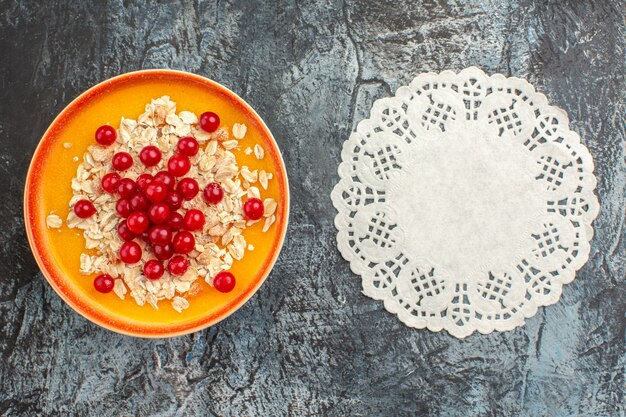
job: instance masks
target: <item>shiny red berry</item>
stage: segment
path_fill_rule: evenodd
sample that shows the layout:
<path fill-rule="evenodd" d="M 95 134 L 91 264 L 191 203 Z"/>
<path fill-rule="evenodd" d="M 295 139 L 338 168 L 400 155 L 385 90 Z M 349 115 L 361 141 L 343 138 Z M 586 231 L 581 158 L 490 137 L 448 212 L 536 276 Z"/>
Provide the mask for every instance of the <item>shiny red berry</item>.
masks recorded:
<path fill-rule="evenodd" d="M 152 259 L 147 261 L 144 266 L 143 269 L 144 274 L 148 279 L 152 280 L 156 280 L 160 278 L 164 275 L 165 269 L 163 264 L 161 261 Z"/>
<path fill-rule="evenodd" d="M 176 154 L 169 158 L 167 166 L 169 173 L 176 177 L 180 177 L 183 176 L 189 172 L 191 166 L 191 162 L 187 156 L 180 154 Z"/>
<path fill-rule="evenodd" d="M 205 223 L 205 217 L 203 213 L 199 210 L 195 209 L 191 209 L 186 212 L 184 219 L 184 224 L 186 229 L 191 231 L 198 230 L 202 229 Z"/>
<path fill-rule="evenodd" d="M 167 194 L 167 187 L 161 182 L 156 179 L 149 184 L 148 184 L 145 190 L 145 194 L 148 199 L 152 202 L 161 202 L 166 198 Z"/>
<path fill-rule="evenodd" d="M 110 275 L 106 274 L 99 274 L 94 280 L 94 287 L 98 292 L 103 293 L 108 293 L 113 290 L 114 284 L 114 279 Z"/>
<path fill-rule="evenodd" d="M 91 216 L 97 212 L 93 204 L 89 200 L 83 199 L 76 202 L 73 209 L 75 214 L 80 218 L 87 218 Z"/>
<path fill-rule="evenodd" d="M 224 193 L 222 187 L 217 183 L 211 183 L 206 186 L 203 192 L 203 196 L 205 201 L 210 204 L 218 204 L 223 198 Z"/>
<path fill-rule="evenodd" d="M 182 204 L 183 200 L 183 197 L 178 193 L 174 191 L 170 191 L 167 195 L 165 201 L 165 203 L 169 205 L 169 206 L 172 210 L 176 210 L 180 208 Z"/>
<path fill-rule="evenodd" d="M 112 160 L 112 167 L 118 171 L 123 171 L 129 169 L 133 165 L 133 161 L 132 157 L 129 153 L 125 152 L 119 152 L 114 154 Z"/>
<path fill-rule="evenodd" d="M 168 263 L 168 271 L 173 275 L 180 276 L 184 274 L 187 270 L 189 266 L 189 261 L 182 256 L 178 255 L 171 258 Z"/>
<path fill-rule="evenodd" d="M 118 234 L 122 240 L 127 241 L 133 240 L 136 236 L 136 234 L 131 231 L 128 227 L 127 222 L 125 219 L 118 224 L 117 228 Z"/>
<path fill-rule="evenodd" d="M 100 144 L 104 146 L 108 146 L 114 143 L 117 137 L 116 130 L 112 127 L 107 125 L 103 125 L 98 128 L 95 133 L 95 140 Z"/>
<path fill-rule="evenodd" d="M 108 173 L 103 176 L 101 180 L 101 185 L 104 190 L 109 193 L 116 193 L 119 182 L 121 179 L 120 175 L 116 173 Z"/>
<path fill-rule="evenodd" d="M 129 200 L 125 198 L 120 198 L 116 203 L 116 210 L 119 215 L 124 218 L 126 218 L 132 213 L 132 209 L 130 206 Z"/>
<path fill-rule="evenodd" d="M 135 193 L 137 189 L 135 182 L 131 179 L 127 178 L 122 178 L 118 183 L 118 192 L 122 198 L 128 198 L 132 197 Z"/>
<path fill-rule="evenodd" d="M 243 210 L 245 215 L 248 219 L 253 220 L 257 220 L 263 217 L 264 212 L 264 208 L 263 203 L 260 199 L 254 198 L 250 198 L 244 203 Z"/>
<path fill-rule="evenodd" d="M 154 180 L 153 176 L 149 174 L 142 174 L 137 177 L 136 182 L 137 185 L 140 190 L 144 191 L 148 184 Z"/>
<path fill-rule="evenodd" d="M 175 212 L 172 212 L 166 224 L 170 227 L 171 230 L 175 231 L 179 230 L 184 227 L 184 220 L 183 216 L 179 213 Z"/>
<path fill-rule="evenodd" d="M 150 242 L 154 245 L 164 245 L 170 242 L 172 238 L 172 233 L 169 227 L 160 225 L 158 225 L 151 228 L 148 235 Z"/>
<path fill-rule="evenodd" d="M 175 185 L 175 178 L 173 175 L 166 171 L 161 171 L 154 175 L 154 180 L 159 181 L 164 184 L 167 188 L 169 190 L 173 190 Z"/>
<path fill-rule="evenodd" d="M 236 282 L 234 275 L 231 273 L 226 271 L 222 271 L 216 275 L 213 281 L 213 285 L 215 289 L 223 293 L 227 293 L 233 290 L 235 286 Z"/>
<path fill-rule="evenodd" d="M 190 232 L 186 231 L 179 231 L 174 237 L 172 241 L 173 246 L 175 252 L 181 254 L 185 254 L 189 252 L 194 249 L 195 244 L 195 240 L 193 236 Z"/>
<path fill-rule="evenodd" d="M 187 177 L 180 180 L 176 187 L 176 191 L 183 196 L 184 200 L 190 200 L 194 198 L 198 194 L 199 190 L 199 186 L 196 180 Z"/>
<path fill-rule="evenodd" d="M 199 145 L 197 141 L 193 137 L 184 137 L 180 139 L 177 145 L 178 151 L 182 154 L 190 157 L 194 156 L 198 153 L 199 149 Z"/>
<path fill-rule="evenodd" d="M 171 211 L 170 208 L 167 204 L 162 202 L 163 203 L 156 203 L 151 205 L 148 211 L 149 219 L 155 224 L 161 224 L 167 221 L 170 216 Z"/>
<path fill-rule="evenodd" d="M 143 233 L 148 229 L 150 225 L 150 221 L 147 214 L 143 212 L 133 212 L 128 216 L 127 220 L 127 225 L 130 231 L 138 235 Z"/>
<path fill-rule="evenodd" d="M 148 167 L 153 166 L 159 163 L 162 157 L 161 151 L 156 146 L 150 145 L 146 146 L 140 151 L 139 156 L 140 159 L 143 164 Z"/>
<path fill-rule="evenodd" d="M 207 132 L 211 133 L 215 131 L 219 126 L 220 122 L 220 118 L 216 113 L 212 112 L 206 112 L 201 114 L 199 119 L 200 127 Z"/>
<path fill-rule="evenodd" d="M 127 264 L 132 264 L 137 263 L 141 259 L 142 255 L 142 251 L 140 247 L 136 242 L 132 241 L 128 241 L 123 243 L 119 250 L 119 257 L 121 261 Z"/>
<path fill-rule="evenodd" d="M 166 260 L 170 258 L 171 258 L 174 253 L 174 248 L 172 244 L 168 243 L 164 245 L 154 245 L 152 246 L 152 250 L 156 258 L 160 260 Z"/>
<path fill-rule="evenodd" d="M 150 206 L 149 200 L 141 192 L 137 192 L 129 199 L 130 206 L 133 211 L 139 211 L 143 212 L 147 211 Z"/>

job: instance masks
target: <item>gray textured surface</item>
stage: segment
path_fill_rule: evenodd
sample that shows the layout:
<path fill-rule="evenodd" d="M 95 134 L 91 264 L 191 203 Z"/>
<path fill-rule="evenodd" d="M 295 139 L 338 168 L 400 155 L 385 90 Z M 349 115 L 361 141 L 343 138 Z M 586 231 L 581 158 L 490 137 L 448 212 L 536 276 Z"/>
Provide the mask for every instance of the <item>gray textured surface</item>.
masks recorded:
<path fill-rule="evenodd" d="M 0 347 L 0 415 L 272 416 L 339 415 L 546 416 L 625 416 L 626 241 L 624 227 L 625 208 L 624 5 L 620 0 L 554 2 L 489 0 L 402 2 L 259 3 L 110 1 L 89 5 L 67 0 L 45 2 L 0 0 Z M 124 71 L 156 67 L 180 68 L 216 79 L 243 96 L 266 120 L 282 148 L 290 176 L 293 206 L 287 241 L 275 270 L 257 295 L 232 317 L 208 330 L 171 340 L 135 340 L 98 328 L 72 312 L 44 281 L 29 251 L 23 228 L 21 204 L 23 182 L 32 151 L 48 123 L 72 98 L 91 85 Z M 336 180 L 341 144 L 375 99 L 388 95 L 422 71 L 458 70 L 471 65 L 526 78 L 569 114 L 573 126 L 595 158 L 601 207 L 589 261 L 556 305 L 543 309 L 522 328 L 505 334 L 475 335 L 462 342 L 448 335 L 407 329 L 378 302 L 360 295 L 360 279 L 353 276 L 335 248 L 334 211 L 328 196 Z"/>

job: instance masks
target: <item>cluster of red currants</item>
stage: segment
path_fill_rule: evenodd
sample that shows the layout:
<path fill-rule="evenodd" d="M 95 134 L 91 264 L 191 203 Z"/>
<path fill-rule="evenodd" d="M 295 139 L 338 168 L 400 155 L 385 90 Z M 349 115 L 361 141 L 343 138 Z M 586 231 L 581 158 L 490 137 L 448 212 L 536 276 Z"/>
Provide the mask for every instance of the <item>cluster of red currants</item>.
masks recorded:
<path fill-rule="evenodd" d="M 118 252 L 119 259 L 126 264 L 135 264 L 142 259 L 142 249 L 135 239 L 144 239 L 156 259 L 149 259 L 143 266 L 144 275 L 151 280 L 158 280 L 165 272 L 165 260 L 170 274 L 178 276 L 185 274 L 189 266 L 189 260 L 184 256 L 195 248 L 195 239 L 192 232 L 203 230 L 205 217 L 201 210 L 191 209 L 179 214 L 183 201 L 193 200 L 200 191 L 198 181 L 185 176 L 191 168 L 190 158 L 199 152 L 199 143 L 192 137 L 183 137 L 177 144 L 177 152 L 167 160 L 167 170 L 160 171 L 153 176 L 147 173 L 139 175 L 135 181 L 129 178 L 122 178 L 119 173 L 131 168 L 134 162 L 132 156 L 125 152 L 117 152 L 112 159 L 112 167 L 116 172 L 108 173 L 101 178 L 102 190 L 117 195 L 116 212 L 124 219 L 118 224 L 117 233 L 124 242 Z M 139 154 L 140 162 L 147 167 L 153 167 L 161 161 L 163 155 L 158 147 L 150 145 L 143 148 Z M 249 198 L 244 204 L 243 210 L 247 219 L 257 220 L 263 216 L 264 208 L 261 199 Z M 223 198 L 224 192 L 219 183 L 209 183 L 202 192 L 205 203 L 212 205 L 218 204 Z M 235 287 L 235 278 L 230 272 L 222 271 L 214 278 L 214 287 L 220 292 L 229 292 Z M 98 143 L 104 146 L 112 145 L 117 137 L 116 130 L 105 124 L 97 129 L 95 136 Z M 215 113 L 207 112 L 200 116 L 200 127 L 207 132 L 213 132 L 219 127 L 219 118 Z M 74 213 L 81 218 L 88 218 L 97 212 L 90 200 L 79 200 L 74 206 Z M 94 281 L 95 290 L 105 293 L 112 291 L 114 280 L 109 274 L 101 274 Z"/>

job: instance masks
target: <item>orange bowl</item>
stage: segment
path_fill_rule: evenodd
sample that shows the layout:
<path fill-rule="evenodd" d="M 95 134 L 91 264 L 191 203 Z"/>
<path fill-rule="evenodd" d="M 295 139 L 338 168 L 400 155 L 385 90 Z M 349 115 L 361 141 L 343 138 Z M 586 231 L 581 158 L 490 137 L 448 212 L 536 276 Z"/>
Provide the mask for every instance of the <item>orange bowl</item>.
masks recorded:
<path fill-rule="evenodd" d="M 54 120 L 43 136 L 33 156 L 27 176 L 24 197 L 25 224 L 30 246 L 43 275 L 61 298 L 80 314 L 98 325 L 119 333 L 142 337 L 170 337 L 190 333 L 212 325 L 227 317 L 244 304 L 260 287 L 273 267 L 283 243 L 287 227 L 289 208 L 289 192 L 286 171 L 279 149 L 270 131 L 260 117 L 244 100 L 222 85 L 197 75 L 173 70 L 145 70 L 124 74 L 105 81 L 89 89 L 69 104 Z M 219 113 L 222 126 L 232 127 L 233 123 L 245 123 L 248 128 L 247 134 L 241 142 L 241 148 L 252 147 L 258 143 L 265 149 L 265 156 L 261 161 L 239 149 L 234 152 L 240 166 L 247 165 L 251 170 L 262 169 L 275 175 L 266 190 L 262 190 L 262 198 L 272 197 L 277 201 L 276 221 L 266 233 L 262 233 L 262 221 L 244 230 L 246 241 L 254 246 L 254 250 L 248 251 L 241 261 L 235 261 L 231 270 L 237 278 L 237 285 L 232 292 L 225 294 L 218 292 L 199 278 L 200 291 L 187 297 L 191 306 L 181 313 L 176 312 L 168 302 L 160 302 L 158 311 L 147 305 L 139 307 L 128 293 L 124 301 L 112 293 L 100 294 L 93 287 L 93 277 L 79 274 L 80 254 L 92 252 L 85 249 L 82 232 L 63 226 L 59 229 L 48 229 L 45 219 L 52 211 L 65 220 L 69 212 L 69 202 L 72 196 L 71 179 L 76 173 L 78 162 L 89 146 L 95 143 L 94 132 L 100 125 L 109 124 L 117 128 L 122 117 L 135 118 L 143 112 L 146 102 L 167 94 L 177 105 L 177 111 L 186 110 L 199 114 L 209 110 Z"/>

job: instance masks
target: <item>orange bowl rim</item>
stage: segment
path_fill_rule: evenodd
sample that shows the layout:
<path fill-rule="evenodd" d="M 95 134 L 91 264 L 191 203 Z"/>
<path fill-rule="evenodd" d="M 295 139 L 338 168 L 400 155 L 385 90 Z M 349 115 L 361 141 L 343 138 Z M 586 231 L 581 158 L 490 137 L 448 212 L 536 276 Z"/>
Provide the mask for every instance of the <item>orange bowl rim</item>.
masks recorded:
<path fill-rule="evenodd" d="M 105 80 L 89 88 L 74 99 L 55 117 L 42 136 L 32 156 L 26 178 L 24 192 L 24 217 L 26 233 L 31 250 L 43 275 L 55 291 L 72 309 L 90 321 L 113 332 L 135 337 L 150 338 L 176 337 L 192 333 L 214 325 L 230 316 L 245 304 L 260 288 L 273 268 L 283 246 L 288 226 L 290 207 L 290 194 L 286 167 L 278 144 L 264 121 L 246 101 L 230 89 L 215 81 L 202 76 L 184 71 L 168 69 L 147 69 L 124 73 Z M 103 319 L 100 312 L 87 307 L 91 303 L 85 302 L 83 306 L 79 306 L 75 299 L 65 292 L 59 278 L 51 271 L 46 263 L 55 264 L 45 252 L 45 245 L 35 239 L 31 217 L 31 210 L 38 206 L 31 196 L 31 189 L 34 185 L 34 161 L 41 159 L 44 146 L 58 126 L 68 114 L 86 104 L 90 98 L 101 90 L 118 82 L 125 81 L 132 77 L 152 76 L 172 76 L 189 79 L 212 87 L 224 93 L 232 100 L 242 105 L 262 127 L 263 136 L 273 147 L 277 158 L 282 180 L 281 187 L 284 191 L 282 209 L 282 222 L 277 225 L 281 228 L 270 259 L 264 264 L 265 269 L 259 274 L 256 282 L 224 310 L 215 315 L 201 318 L 189 324 L 184 323 L 173 326 L 163 325 L 141 325 L 140 321 L 126 326 L 112 324 Z"/>

